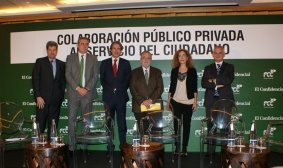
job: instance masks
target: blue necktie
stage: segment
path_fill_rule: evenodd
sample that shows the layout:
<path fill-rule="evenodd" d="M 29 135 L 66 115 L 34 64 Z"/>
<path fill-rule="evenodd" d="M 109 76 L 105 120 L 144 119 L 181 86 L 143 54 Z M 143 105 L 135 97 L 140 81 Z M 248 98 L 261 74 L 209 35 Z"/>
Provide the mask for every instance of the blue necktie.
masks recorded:
<path fill-rule="evenodd" d="M 218 66 L 216 67 L 217 73 L 217 77 L 219 75 L 221 66 L 220 64 L 215 64 Z M 214 93 L 214 97 L 219 97 L 219 93 L 217 89 L 216 89 Z"/>
<path fill-rule="evenodd" d="M 52 66 L 53 76 L 55 79 L 56 73 L 56 64 L 55 60 L 52 60 L 50 61 Z"/>

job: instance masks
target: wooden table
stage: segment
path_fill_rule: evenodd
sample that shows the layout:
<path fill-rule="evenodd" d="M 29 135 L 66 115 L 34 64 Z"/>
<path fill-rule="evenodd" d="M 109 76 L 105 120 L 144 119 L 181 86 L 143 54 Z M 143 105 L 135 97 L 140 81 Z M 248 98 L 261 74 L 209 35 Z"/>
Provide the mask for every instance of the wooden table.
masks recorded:
<path fill-rule="evenodd" d="M 28 144 L 25 149 L 25 164 L 27 168 L 38 168 L 36 167 L 45 168 L 68 168 L 68 149 L 67 145 L 50 145 L 50 143 L 48 143 L 44 145 L 37 144 L 37 145 L 32 144 Z"/>
<path fill-rule="evenodd" d="M 134 148 L 133 149 L 132 144 L 124 144 L 120 146 L 121 154 L 121 168 L 163 168 L 164 166 L 164 145 L 160 143 L 156 142 L 150 142 L 150 147 L 142 147 Z"/>
<path fill-rule="evenodd" d="M 221 151 L 221 156 L 222 168 L 227 168 L 230 166 L 233 168 L 268 168 L 269 160 L 269 152 L 271 152 L 267 149 L 249 148 L 248 144 L 246 147 L 238 147 L 230 148 L 226 146 L 228 145 L 223 145 Z"/>

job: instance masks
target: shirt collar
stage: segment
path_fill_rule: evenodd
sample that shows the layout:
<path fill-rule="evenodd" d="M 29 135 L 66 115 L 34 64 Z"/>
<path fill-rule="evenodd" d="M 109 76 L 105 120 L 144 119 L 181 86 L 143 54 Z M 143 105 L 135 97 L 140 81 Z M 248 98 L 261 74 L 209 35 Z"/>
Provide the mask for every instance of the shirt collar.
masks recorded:
<path fill-rule="evenodd" d="M 217 64 L 220 64 L 220 68 L 222 66 L 223 62 L 223 61 L 219 62 L 215 62 L 215 66 L 217 66 Z"/>
<path fill-rule="evenodd" d="M 56 58 L 53 59 L 49 58 L 48 58 L 50 62 L 52 61 L 56 61 Z"/>
<path fill-rule="evenodd" d="M 113 63 L 116 58 L 118 63 L 119 61 L 119 59 L 120 57 L 117 58 L 112 57 L 112 61 Z"/>
<path fill-rule="evenodd" d="M 150 66 L 147 68 L 146 68 L 142 66 L 143 71 L 148 70 L 149 73 L 150 70 Z"/>
<path fill-rule="evenodd" d="M 83 54 L 79 52 L 78 53 L 79 57 L 83 56 L 81 55 L 86 56 L 87 54 L 88 53 Z"/>

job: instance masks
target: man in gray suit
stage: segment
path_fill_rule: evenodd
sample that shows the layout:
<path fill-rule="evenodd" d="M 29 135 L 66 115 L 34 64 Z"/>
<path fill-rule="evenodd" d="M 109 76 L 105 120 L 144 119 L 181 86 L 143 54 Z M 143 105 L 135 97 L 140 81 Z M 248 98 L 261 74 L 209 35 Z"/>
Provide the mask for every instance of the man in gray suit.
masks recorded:
<path fill-rule="evenodd" d="M 93 100 L 96 95 L 96 82 L 99 74 L 98 69 L 98 64 L 97 57 L 88 53 L 89 42 L 90 43 L 89 39 L 84 37 L 79 38 L 77 45 L 78 52 L 67 56 L 66 65 L 66 79 L 68 86 L 67 85 L 68 107 L 68 122 L 69 144 L 69 150 L 72 151 L 74 150 L 75 125 L 78 108 L 80 107 L 83 115 L 86 111 L 87 104 Z"/>
<path fill-rule="evenodd" d="M 140 58 L 141 66 L 137 68 L 132 71 L 132 77 L 130 83 L 130 91 L 132 95 L 132 110 L 134 113 L 135 117 L 138 121 L 138 125 L 140 123 L 140 119 L 145 116 L 146 116 L 146 112 L 141 112 L 141 107 L 140 109 L 141 104 L 146 105 L 144 106 L 149 107 L 151 103 L 152 104 L 154 100 L 159 99 L 160 99 L 164 89 L 162 75 L 161 70 L 151 66 L 152 58 L 152 54 L 148 51 L 143 51 Z M 147 128 L 142 128 L 145 129 Z"/>

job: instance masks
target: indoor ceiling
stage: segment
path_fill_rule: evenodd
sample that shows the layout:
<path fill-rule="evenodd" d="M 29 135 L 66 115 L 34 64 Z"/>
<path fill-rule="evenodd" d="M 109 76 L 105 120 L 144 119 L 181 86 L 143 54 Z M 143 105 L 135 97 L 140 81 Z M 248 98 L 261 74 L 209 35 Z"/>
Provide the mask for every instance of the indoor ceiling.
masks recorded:
<path fill-rule="evenodd" d="M 51 13 L 71 13 L 89 11 L 105 10 L 126 9 L 154 8 L 167 8 L 182 7 L 205 6 L 242 6 L 265 5 L 274 5 L 283 4 L 283 0 L 0 0 L 0 17 L 10 17 L 14 15 L 35 15 Z"/>

